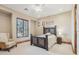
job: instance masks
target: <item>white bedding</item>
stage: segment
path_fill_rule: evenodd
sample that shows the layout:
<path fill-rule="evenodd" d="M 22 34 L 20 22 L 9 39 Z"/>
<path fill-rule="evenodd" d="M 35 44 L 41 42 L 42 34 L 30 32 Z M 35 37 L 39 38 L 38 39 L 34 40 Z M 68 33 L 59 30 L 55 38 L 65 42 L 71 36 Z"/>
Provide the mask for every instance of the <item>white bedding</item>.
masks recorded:
<path fill-rule="evenodd" d="M 57 37 L 56 36 L 52 34 L 53 35 L 49 35 L 48 38 L 48 48 L 51 48 L 56 42 Z"/>
<path fill-rule="evenodd" d="M 56 42 L 57 37 L 53 34 L 43 34 L 44 35 L 40 35 L 36 37 L 46 37 L 46 35 L 48 35 L 48 48 L 51 48 Z"/>
<path fill-rule="evenodd" d="M 45 37 L 45 34 L 37 36 L 38 37 Z"/>
<path fill-rule="evenodd" d="M 43 34 L 36 37 L 46 37 L 46 35 L 50 36 L 54 34 L 47 33 L 45 34 Z"/>

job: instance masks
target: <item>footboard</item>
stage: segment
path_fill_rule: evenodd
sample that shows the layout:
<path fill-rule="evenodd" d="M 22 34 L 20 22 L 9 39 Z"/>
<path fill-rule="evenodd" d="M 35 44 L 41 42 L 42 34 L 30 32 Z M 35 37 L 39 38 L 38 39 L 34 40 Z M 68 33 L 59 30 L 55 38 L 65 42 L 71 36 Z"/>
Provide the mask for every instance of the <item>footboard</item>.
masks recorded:
<path fill-rule="evenodd" d="M 39 37 L 33 36 L 31 33 L 31 45 L 34 45 L 45 49 L 48 50 L 48 36 L 46 34 L 46 37 Z"/>

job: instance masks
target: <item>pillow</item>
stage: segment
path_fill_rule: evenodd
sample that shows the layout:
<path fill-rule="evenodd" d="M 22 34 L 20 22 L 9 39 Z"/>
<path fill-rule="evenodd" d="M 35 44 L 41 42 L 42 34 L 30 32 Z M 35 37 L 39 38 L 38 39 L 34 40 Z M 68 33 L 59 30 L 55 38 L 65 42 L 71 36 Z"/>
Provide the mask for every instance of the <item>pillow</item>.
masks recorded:
<path fill-rule="evenodd" d="M 52 33 L 46 33 L 46 35 L 50 35 Z"/>
<path fill-rule="evenodd" d="M 53 34 L 51 35 L 49 35 L 48 38 L 56 39 L 57 37 Z"/>

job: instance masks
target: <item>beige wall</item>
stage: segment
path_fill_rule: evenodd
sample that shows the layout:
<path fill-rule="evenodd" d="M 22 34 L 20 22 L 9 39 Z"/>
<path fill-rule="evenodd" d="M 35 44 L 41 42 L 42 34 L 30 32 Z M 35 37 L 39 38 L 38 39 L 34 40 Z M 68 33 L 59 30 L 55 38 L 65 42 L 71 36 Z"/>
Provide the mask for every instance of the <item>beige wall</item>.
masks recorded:
<path fill-rule="evenodd" d="M 33 18 L 33 17 L 28 16 L 17 11 L 15 11 L 4 6 L 6 6 L 0 5 L 0 10 L 3 10 L 7 12 L 12 14 L 12 17 L 11 17 L 11 24 L 12 26 L 11 27 L 12 28 L 12 38 L 18 41 L 21 41 L 21 39 L 23 40 L 28 40 L 29 39 L 30 35 L 29 35 L 29 37 L 24 37 L 24 38 L 16 38 L 16 18 L 19 17 L 28 20 L 30 22 L 30 20 L 36 20 L 36 18 Z M 30 32 L 33 30 L 30 30 Z M 30 25 L 29 28 L 30 28 Z M 30 24 L 30 23 L 29 23 Z M 30 33 L 29 33 L 30 34 Z M 18 40 L 17 39 L 18 39 Z"/>
<path fill-rule="evenodd" d="M 11 34 L 12 34 L 11 29 L 11 15 L 4 13 L 0 12 L 0 33 L 10 33 L 10 39 L 12 37 Z"/>
<path fill-rule="evenodd" d="M 62 36 L 65 38 L 71 39 L 71 11 L 70 11 L 68 12 L 67 12 L 56 15 L 46 17 L 40 18 L 39 22 L 47 22 L 48 24 L 45 26 L 49 26 L 56 25 L 57 27 L 57 35 L 59 36 L 58 32 L 61 31 L 62 31 Z M 38 28 L 38 32 L 36 33 L 41 34 L 43 33 L 43 27 L 42 26 L 38 26 L 40 27 L 36 27 Z M 50 24 L 51 21 L 53 23 Z"/>
<path fill-rule="evenodd" d="M 37 32 L 36 27 L 36 21 L 32 20 L 30 20 L 30 27 L 31 33 L 32 35 L 36 35 L 36 30 Z"/>

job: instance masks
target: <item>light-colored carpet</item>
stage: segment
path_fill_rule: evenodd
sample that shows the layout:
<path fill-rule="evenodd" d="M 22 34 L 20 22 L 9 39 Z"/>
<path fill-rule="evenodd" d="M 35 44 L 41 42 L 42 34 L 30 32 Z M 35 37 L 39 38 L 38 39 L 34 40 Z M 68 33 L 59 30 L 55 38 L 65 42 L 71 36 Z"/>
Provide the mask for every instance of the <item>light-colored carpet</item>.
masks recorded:
<path fill-rule="evenodd" d="M 60 44 L 62 45 L 57 44 L 52 47 L 49 51 L 46 51 L 46 50 L 32 45 L 31 47 L 30 42 L 26 42 L 24 43 L 18 44 L 18 46 L 11 49 L 10 52 L 6 51 L 0 51 L 0 55 L 64 55 L 62 54 L 70 55 L 68 54 L 72 55 L 73 54 L 72 50 L 71 45 L 65 44 Z"/>
<path fill-rule="evenodd" d="M 70 55 L 75 53 L 72 52 L 72 48 L 71 45 L 62 43 L 63 44 L 57 44 L 53 46 L 54 47 L 50 49 L 50 52 L 63 55 Z"/>

